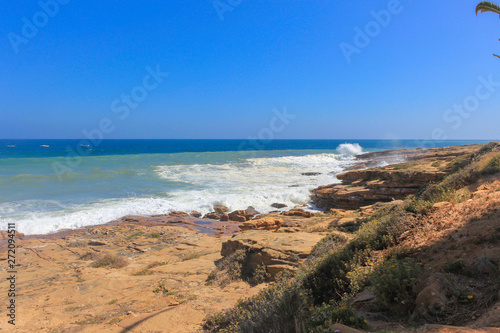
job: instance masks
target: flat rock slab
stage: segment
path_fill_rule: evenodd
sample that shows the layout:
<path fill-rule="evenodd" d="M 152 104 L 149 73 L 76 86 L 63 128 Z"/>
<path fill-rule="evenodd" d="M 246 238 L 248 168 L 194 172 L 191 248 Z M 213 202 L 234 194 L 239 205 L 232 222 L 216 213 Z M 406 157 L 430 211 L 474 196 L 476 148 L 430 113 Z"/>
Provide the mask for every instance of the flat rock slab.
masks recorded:
<path fill-rule="evenodd" d="M 283 270 L 294 270 L 303 260 L 309 256 L 314 246 L 325 236 L 321 235 L 302 232 L 288 233 L 275 233 L 268 231 L 255 230 L 237 234 L 222 244 L 221 255 L 228 256 L 239 250 L 246 250 L 248 253 L 248 263 L 249 267 L 254 268 L 264 265 L 268 273 L 274 276 L 279 272 Z"/>

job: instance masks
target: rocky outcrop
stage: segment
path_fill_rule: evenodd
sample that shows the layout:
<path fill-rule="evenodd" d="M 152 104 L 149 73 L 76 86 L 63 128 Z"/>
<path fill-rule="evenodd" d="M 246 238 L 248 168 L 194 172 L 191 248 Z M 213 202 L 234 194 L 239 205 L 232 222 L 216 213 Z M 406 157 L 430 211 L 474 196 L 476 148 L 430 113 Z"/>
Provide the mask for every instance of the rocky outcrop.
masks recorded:
<path fill-rule="evenodd" d="M 275 203 L 271 204 L 271 207 L 279 209 L 287 207 L 287 205 L 286 204 L 278 203 Z"/>
<path fill-rule="evenodd" d="M 198 218 L 202 216 L 203 215 L 199 212 L 195 210 L 193 211 L 192 211 L 190 215 L 193 217 Z"/>
<path fill-rule="evenodd" d="M 241 230 L 263 230 L 276 231 L 282 226 L 283 222 L 284 221 L 280 218 L 276 217 L 269 216 L 271 217 L 266 217 L 245 222 L 244 222 L 239 226 Z"/>
<path fill-rule="evenodd" d="M 265 266 L 267 272 L 271 277 L 275 277 L 278 273 L 284 270 L 295 270 L 302 261 L 309 256 L 313 248 L 323 237 L 322 235 L 301 232 L 293 233 L 274 233 L 267 231 L 260 231 L 256 230 L 237 234 L 222 244 L 221 255 L 226 257 L 241 249 L 247 251 L 248 255 L 247 265 L 253 270 L 263 265 Z"/>
<path fill-rule="evenodd" d="M 319 207 L 325 209 L 335 208 L 344 209 L 359 209 L 360 207 L 372 205 L 378 202 L 388 202 L 394 200 L 400 200 L 406 198 L 408 195 L 415 194 L 422 186 L 438 180 L 447 174 L 441 171 L 387 170 L 381 167 L 376 169 L 360 170 L 352 171 L 337 175 L 337 178 L 343 182 L 340 184 L 333 184 L 319 187 L 313 190 L 312 201 Z"/>
<path fill-rule="evenodd" d="M 414 150 L 400 149 L 368 153 L 357 155 L 353 164 L 349 166 L 348 170 L 353 170 L 336 176 L 342 183 L 318 187 L 313 191 L 312 200 L 317 206 L 324 209 L 335 208 L 347 209 L 351 210 L 381 202 L 404 199 L 409 195 L 415 193 L 423 186 L 440 179 L 452 168 L 451 163 L 455 157 L 476 152 L 482 146 L 478 145 L 470 145 L 431 149 L 418 149 Z"/>
<path fill-rule="evenodd" d="M 308 218 L 309 218 L 315 215 L 314 214 L 310 212 L 308 212 L 300 208 L 294 208 L 290 210 L 282 212 L 281 215 L 286 216 L 296 216 Z"/>
<path fill-rule="evenodd" d="M 246 210 L 237 210 L 232 212 L 228 214 L 230 220 L 234 221 L 243 222 L 248 221 L 246 220 L 251 220 L 255 215 L 260 214 L 258 211 L 253 208 L 254 207 L 249 206 Z"/>
<path fill-rule="evenodd" d="M 220 205 L 216 205 L 215 207 L 214 205 L 214 211 L 219 214 L 223 214 L 229 211 L 229 209 L 225 206 Z"/>
<path fill-rule="evenodd" d="M 216 212 L 211 212 L 206 214 L 202 217 L 206 219 L 211 219 L 218 220 L 220 219 L 220 215 Z"/>
<path fill-rule="evenodd" d="M 187 213 L 182 211 L 171 211 L 169 214 L 169 216 L 174 217 L 188 217 L 191 216 Z"/>

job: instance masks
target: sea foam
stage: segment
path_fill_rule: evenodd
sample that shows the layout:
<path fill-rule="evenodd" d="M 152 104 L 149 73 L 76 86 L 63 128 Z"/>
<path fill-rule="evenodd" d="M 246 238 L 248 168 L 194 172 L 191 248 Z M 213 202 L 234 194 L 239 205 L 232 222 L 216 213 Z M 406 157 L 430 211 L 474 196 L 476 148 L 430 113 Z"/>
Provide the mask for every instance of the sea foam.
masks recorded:
<path fill-rule="evenodd" d="M 124 197 L 107 198 L 90 201 L 26 200 L 1 204 L 0 210 L 4 222 L 15 222 L 19 231 L 28 234 L 45 234 L 64 229 L 72 229 L 102 224 L 127 215 L 146 215 L 163 214 L 173 210 L 188 211 L 197 210 L 204 214 L 212 210 L 214 205 L 225 205 L 231 210 L 244 209 L 251 205 L 264 214 L 274 209 L 270 204 L 283 203 L 290 207 L 308 202 L 310 198 L 310 190 L 318 186 L 339 182 L 335 177 L 354 161 L 353 156 L 363 151 L 360 145 L 343 144 L 337 148 L 341 154 L 327 153 L 298 156 L 287 156 L 234 159 L 228 162 L 197 164 L 177 164 L 161 163 L 147 167 L 151 174 L 139 172 L 124 172 L 116 177 L 128 177 L 127 189 L 131 194 Z M 159 184 L 168 184 L 168 188 L 146 195 L 133 193 L 147 182 L 152 182 Z"/>

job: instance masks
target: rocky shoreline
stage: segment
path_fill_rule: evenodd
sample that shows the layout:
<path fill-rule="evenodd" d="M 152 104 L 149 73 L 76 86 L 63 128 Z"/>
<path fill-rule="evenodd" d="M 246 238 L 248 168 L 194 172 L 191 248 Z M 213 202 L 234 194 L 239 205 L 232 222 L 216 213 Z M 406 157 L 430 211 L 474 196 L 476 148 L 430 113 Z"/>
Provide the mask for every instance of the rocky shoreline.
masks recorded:
<path fill-rule="evenodd" d="M 225 206 L 214 206 L 213 211 L 202 216 L 199 212 L 172 212 L 163 215 L 145 216 L 127 216 L 104 225 L 46 235 L 18 236 L 17 244 L 19 284 L 18 304 L 19 318 L 17 332 L 41 331 L 46 332 L 196 332 L 201 330 L 203 321 L 208 315 L 234 305 L 239 298 L 253 296 L 270 284 L 283 272 L 294 272 L 305 262 L 318 255 L 318 244 L 326 236 L 334 234 L 340 239 L 350 240 L 354 230 L 376 211 L 385 205 L 391 204 L 418 192 L 423 186 L 440 180 L 452 170 L 458 158 L 477 151 L 481 146 L 475 145 L 416 151 L 397 150 L 359 155 L 350 170 L 336 177 L 343 183 L 319 187 L 312 192 L 311 201 L 326 212 L 313 213 L 300 207 L 289 208 L 277 203 L 270 203 L 277 210 L 267 214 L 261 214 L 252 207 L 230 212 Z M 247 281 L 225 276 L 222 284 L 220 272 L 225 259 L 234 257 L 245 252 L 244 268 L 253 278 Z M 0 231 L 0 250 L 6 252 L 8 235 Z M 6 288 L 6 281 L 1 281 L 0 289 Z"/>

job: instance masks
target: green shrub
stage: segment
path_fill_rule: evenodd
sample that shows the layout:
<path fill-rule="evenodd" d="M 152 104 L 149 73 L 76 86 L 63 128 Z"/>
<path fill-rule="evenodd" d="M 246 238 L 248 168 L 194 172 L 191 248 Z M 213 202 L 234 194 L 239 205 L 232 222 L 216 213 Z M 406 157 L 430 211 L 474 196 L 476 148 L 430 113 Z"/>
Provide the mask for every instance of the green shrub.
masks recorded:
<path fill-rule="evenodd" d="M 443 268 L 443 271 L 446 273 L 458 274 L 463 273 L 465 269 L 465 266 L 462 258 L 458 260 L 450 263 L 446 263 Z"/>
<path fill-rule="evenodd" d="M 223 286 L 231 282 L 242 278 L 243 272 L 243 268 L 246 262 L 247 258 L 247 252 L 242 249 L 236 251 L 232 254 L 228 256 L 223 258 L 216 263 L 216 269 L 209 274 L 207 281 L 208 284 L 214 283 L 214 282 L 222 286 Z"/>
<path fill-rule="evenodd" d="M 127 265 L 127 261 L 124 259 L 120 257 L 111 255 L 112 254 L 106 254 L 104 255 L 100 255 L 97 257 L 92 265 L 92 267 L 97 268 L 103 267 L 116 268 L 121 268 Z"/>
<path fill-rule="evenodd" d="M 143 233 L 145 232 L 138 232 L 134 233 L 128 236 L 127 239 L 130 239 L 135 237 L 139 237 L 145 234 Z"/>
<path fill-rule="evenodd" d="M 226 311 L 214 314 L 208 317 L 204 324 L 204 329 L 213 332 L 296 332 L 305 331 L 308 296 L 304 289 L 293 279 L 285 279 L 263 290 L 258 294 L 244 301 L 239 301 L 236 306 Z"/>
<path fill-rule="evenodd" d="M 336 323 L 344 324 L 346 326 L 363 329 L 368 327 L 367 322 L 364 318 L 357 315 L 355 311 L 345 306 L 338 305 L 334 302 L 328 304 L 324 304 L 311 310 L 310 318 L 308 323 L 313 332 L 323 332 L 328 331 L 328 327 Z"/>
<path fill-rule="evenodd" d="M 315 246 L 311 252 L 310 259 L 314 259 L 322 256 L 332 251 L 336 248 L 346 243 L 348 239 L 344 236 L 336 233 L 331 233 L 318 242 Z"/>
<path fill-rule="evenodd" d="M 373 287 L 373 291 L 377 299 L 389 306 L 394 310 L 403 314 L 408 310 L 413 308 L 415 296 L 413 289 L 418 272 L 418 268 L 414 261 L 410 259 L 396 260 L 398 259 L 391 259 L 382 262 L 376 265 L 369 278 L 370 283 Z"/>

